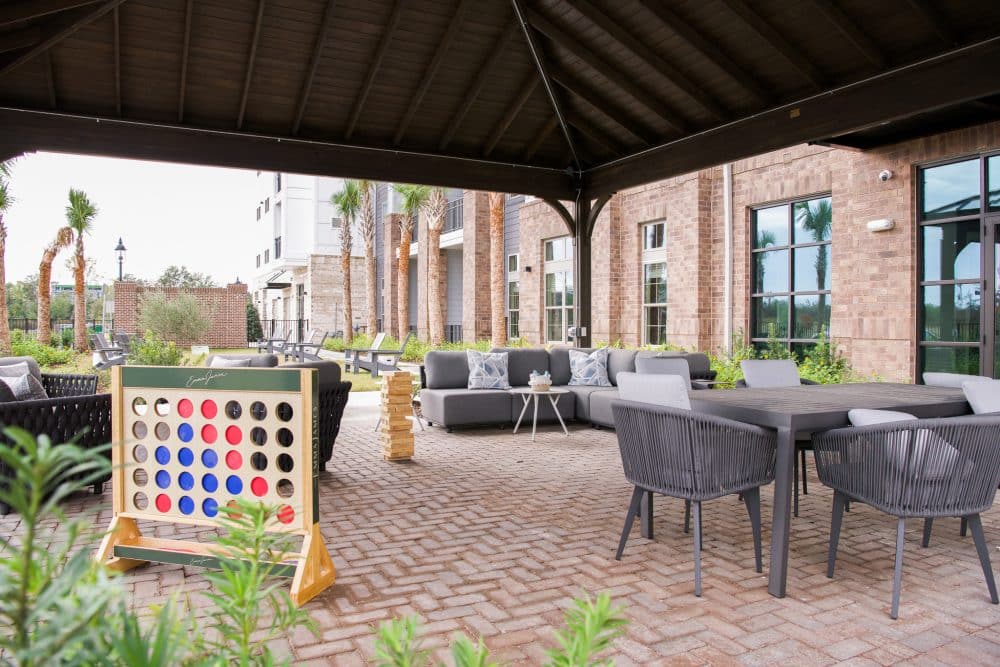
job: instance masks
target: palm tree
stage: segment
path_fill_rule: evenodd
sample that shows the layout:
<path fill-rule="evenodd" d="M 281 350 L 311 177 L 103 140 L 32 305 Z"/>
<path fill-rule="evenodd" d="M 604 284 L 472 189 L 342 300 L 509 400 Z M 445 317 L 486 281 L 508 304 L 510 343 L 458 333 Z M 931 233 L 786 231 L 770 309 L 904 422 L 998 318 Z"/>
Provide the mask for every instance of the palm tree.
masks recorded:
<path fill-rule="evenodd" d="M 37 339 L 42 344 L 49 344 L 51 340 L 51 298 L 50 289 L 52 265 L 58 253 L 72 245 L 74 238 L 74 232 L 68 225 L 58 230 L 54 239 L 45 249 L 40 263 L 38 276 Z"/>
<path fill-rule="evenodd" d="M 376 279 L 375 240 L 375 209 L 372 195 L 375 186 L 373 182 L 366 180 L 359 180 L 358 185 L 360 193 L 359 232 L 365 244 L 365 259 L 366 277 L 367 331 L 370 336 L 374 336 L 377 328 L 376 307 Z"/>
<path fill-rule="evenodd" d="M 98 213 L 97 207 L 93 204 L 82 190 L 70 189 L 69 194 L 69 203 L 65 209 L 68 226 L 75 232 L 75 251 L 74 274 L 75 279 L 74 300 L 74 348 L 82 353 L 88 350 L 86 331 L 86 303 L 85 280 L 86 263 L 84 253 L 84 235 L 89 232 Z"/>
<path fill-rule="evenodd" d="M 342 289 L 344 304 L 345 322 L 346 320 L 344 339 L 348 345 L 353 341 L 353 311 L 351 295 L 351 274 L 352 226 L 358 214 L 361 203 L 359 182 L 355 180 L 345 180 L 341 190 L 331 196 L 331 203 L 339 209 L 342 218 L 341 229 L 341 245 Z"/>
<path fill-rule="evenodd" d="M 490 266 L 491 278 L 490 282 L 491 304 L 491 340 L 493 347 L 503 347 L 507 342 L 505 316 L 504 261 L 504 194 L 499 192 L 490 192 L 488 196 L 490 217 Z"/>
<path fill-rule="evenodd" d="M 430 187 L 422 185 L 396 184 L 393 189 L 402 197 L 402 215 L 399 219 L 400 239 L 399 246 L 397 296 L 398 314 L 398 337 L 400 341 L 404 340 L 409 331 L 409 258 L 412 233 L 415 218 L 425 203 L 430 193 Z"/>
<path fill-rule="evenodd" d="M 829 238 L 832 225 L 832 203 L 829 197 L 811 202 L 807 202 L 797 206 L 796 221 L 802 228 L 808 230 L 816 242 L 822 242 Z M 828 245 L 824 243 L 818 246 L 815 267 L 817 278 L 817 289 L 822 290 L 830 288 L 825 285 L 828 261 Z M 821 293 L 818 297 L 818 308 L 817 317 L 819 322 L 823 322 L 825 311 L 826 294 Z"/>
<path fill-rule="evenodd" d="M 443 230 L 448 200 L 444 188 L 436 187 L 431 189 L 424 208 L 428 226 L 427 241 L 427 270 L 428 292 L 427 300 L 428 308 L 428 323 L 430 343 L 434 346 L 444 343 L 444 297 L 441 292 L 441 270 L 440 237 Z"/>
<path fill-rule="evenodd" d="M 7 234 L 7 229 L 4 220 L 4 214 L 14 204 L 14 199 L 9 190 L 8 179 L 11 173 L 12 161 L 0 162 L 0 356 L 9 356 L 11 352 L 11 346 L 8 316 L 5 271 L 5 250 Z"/>

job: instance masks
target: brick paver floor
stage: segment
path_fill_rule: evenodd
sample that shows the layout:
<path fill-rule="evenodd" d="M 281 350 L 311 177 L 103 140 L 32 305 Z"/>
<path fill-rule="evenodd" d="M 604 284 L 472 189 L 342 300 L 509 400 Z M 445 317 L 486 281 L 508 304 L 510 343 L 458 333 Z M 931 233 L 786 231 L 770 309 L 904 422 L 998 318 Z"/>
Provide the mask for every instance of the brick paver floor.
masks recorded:
<path fill-rule="evenodd" d="M 534 444 L 527 433 L 487 428 L 446 433 L 437 427 L 417 435 L 415 461 L 403 465 L 380 460 L 372 410 L 350 404 L 331 462 L 320 479 L 322 529 L 338 571 L 336 585 L 307 605 L 320 628 L 319 638 L 300 631 L 275 648 L 292 652 L 297 664 L 363 665 L 372 652 L 373 629 L 381 620 L 414 613 L 423 619 L 428 645 L 445 658 L 444 647 L 455 632 L 482 635 L 497 660 L 518 664 L 540 664 L 573 596 L 608 590 L 630 618 L 627 634 L 614 645 L 616 664 L 785 664 L 789 665 L 988 664 L 1000 663 L 1000 607 L 990 605 L 972 539 L 958 537 L 958 520 L 938 520 L 930 548 L 921 549 L 918 521 L 908 530 L 900 620 L 888 618 L 896 521 L 860 505 L 846 515 L 836 579 L 824 577 L 831 494 L 814 479 L 792 528 L 788 598 L 776 599 L 766 593 L 766 575 L 754 573 L 749 523 L 742 505 L 734 496 L 706 504 L 704 512 L 704 596 L 693 597 L 692 538 L 682 532 L 683 504 L 658 497 L 654 541 L 642 539 L 636 526 L 622 562 L 612 559 L 630 491 L 624 480 L 614 433 L 571 424 L 568 438 L 556 427 L 542 427 Z M 138 605 L 160 602 L 180 590 L 194 595 L 207 586 L 198 569 L 152 564 L 125 577 Z M 99 512 L 98 525 L 107 525 L 110 500 L 105 497 L 79 495 L 69 504 L 70 513 Z M 1000 561 L 1000 509 L 983 516 L 993 562 Z M 763 492 L 764 544 L 770 540 L 771 493 Z M 16 532 L 16 516 L 0 518 L 0 535 Z M 199 531 L 159 526 L 156 535 L 190 535 Z"/>

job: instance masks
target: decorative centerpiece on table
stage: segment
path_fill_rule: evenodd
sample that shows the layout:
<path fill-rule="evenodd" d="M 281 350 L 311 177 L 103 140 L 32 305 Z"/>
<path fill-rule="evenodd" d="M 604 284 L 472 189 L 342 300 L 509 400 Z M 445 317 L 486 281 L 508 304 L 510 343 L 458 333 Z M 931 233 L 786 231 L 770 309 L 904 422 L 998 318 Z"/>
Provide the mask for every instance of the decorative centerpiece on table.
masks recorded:
<path fill-rule="evenodd" d="M 541 373 L 533 370 L 529 377 L 529 385 L 533 392 L 545 392 L 550 389 L 552 382 L 551 376 L 548 371 Z"/>

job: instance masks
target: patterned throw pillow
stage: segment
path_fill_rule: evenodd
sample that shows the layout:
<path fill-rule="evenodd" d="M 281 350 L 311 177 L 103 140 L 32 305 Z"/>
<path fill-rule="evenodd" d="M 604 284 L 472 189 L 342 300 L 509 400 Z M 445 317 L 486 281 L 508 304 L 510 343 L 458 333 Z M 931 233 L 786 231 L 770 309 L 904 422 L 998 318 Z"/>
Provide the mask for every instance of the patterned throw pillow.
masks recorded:
<path fill-rule="evenodd" d="M 609 352 L 607 348 L 601 348 L 589 354 L 576 350 L 569 350 L 570 364 L 572 375 L 568 385 L 603 386 L 608 387 L 613 386 L 608 378 L 607 365 Z"/>
<path fill-rule="evenodd" d="M 474 350 L 467 350 L 467 355 L 469 370 L 468 389 L 498 389 L 505 390 L 510 389 L 508 370 L 508 353 L 504 352 L 496 353 L 484 353 Z"/>
<path fill-rule="evenodd" d="M 250 367 L 251 359 L 228 359 L 219 357 L 215 357 L 212 361 L 211 367 L 220 368 L 231 368 Z"/>
<path fill-rule="evenodd" d="M 3 382 L 10 390 L 16 401 L 44 399 L 49 398 L 43 386 L 35 376 L 29 373 L 24 375 L 17 377 L 0 376 L 0 382 Z"/>

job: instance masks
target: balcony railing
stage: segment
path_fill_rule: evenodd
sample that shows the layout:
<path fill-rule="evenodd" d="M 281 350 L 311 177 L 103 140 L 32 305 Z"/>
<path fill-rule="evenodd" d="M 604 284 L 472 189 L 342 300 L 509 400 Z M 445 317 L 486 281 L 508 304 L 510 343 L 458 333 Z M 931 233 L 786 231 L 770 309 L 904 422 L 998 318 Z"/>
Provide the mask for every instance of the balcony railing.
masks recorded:
<path fill-rule="evenodd" d="M 459 198 L 448 203 L 445 213 L 445 220 L 443 230 L 444 233 L 455 231 L 463 228 L 464 224 L 463 219 L 463 199 Z"/>

